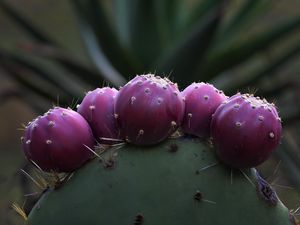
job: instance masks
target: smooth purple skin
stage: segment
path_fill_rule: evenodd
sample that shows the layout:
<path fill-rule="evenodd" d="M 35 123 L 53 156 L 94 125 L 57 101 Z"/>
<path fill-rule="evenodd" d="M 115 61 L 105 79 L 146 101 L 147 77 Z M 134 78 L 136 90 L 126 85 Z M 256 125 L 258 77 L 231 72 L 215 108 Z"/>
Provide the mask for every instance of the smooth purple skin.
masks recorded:
<path fill-rule="evenodd" d="M 185 111 L 184 118 L 182 126 L 184 133 L 194 135 L 198 137 L 205 138 L 210 137 L 210 129 L 211 119 L 212 115 L 221 103 L 227 99 L 223 92 L 215 88 L 213 85 L 201 82 L 202 83 L 193 83 L 186 88 L 182 91 L 182 95 L 185 100 Z"/>
<path fill-rule="evenodd" d="M 73 171 L 81 166 L 91 157 L 92 153 L 85 147 L 93 148 L 94 140 L 91 129 L 88 124 L 82 116 L 73 110 L 56 107 L 50 110 L 42 116 L 40 116 L 30 123 L 26 128 L 24 137 L 22 139 L 22 147 L 26 157 L 30 161 L 32 161 L 38 165 L 43 170 L 48 172 L 52 171 L 61 172 L 69 172 Z"/>
<path fill-rule="evenodd" d="M 115 112 L 119 127 L 121 132 L 121 136 L 127 141 L 133 144 L 140 145 L 150 145 L 158 143 L 164 140 L 180 126 L 183 118 L 184 110 L 184 102 L 177 86 L 167 79 L 165 79 L 151 75 L 140 75 L 142 76 L 137 76 L 129 82 L 119 91 L 115 105 Z"/>
<path fill-rule="evenodd" d="M 81 114 L 88 122 L 92 130 L 94 135 L 99 143 L 106 144 L 110 144 L 114 143 L 113 139 L 119 139 L 119 133 L 114 116 L 114 106 L 115 98 L 118 92 L 115 88 L 103 87 L 105 88 L 98 88 L 92 91 L 87 93 L 82 102 L 78 107 L 77 112 Z"/>
<path fill-rule="evenodd" d="M 268 103 L 264 100 L 247 95 L 236 94 L 227 100 L 217 109 L 212 118 L 211 131 L 213 142 L 216 147 L 220 160 L 231 167 L 238 168 L 247 168 L 254 167 L 262 163 L 266 160 L 279 144 L 282 130 L 281 121 L 274 105 Z"/>

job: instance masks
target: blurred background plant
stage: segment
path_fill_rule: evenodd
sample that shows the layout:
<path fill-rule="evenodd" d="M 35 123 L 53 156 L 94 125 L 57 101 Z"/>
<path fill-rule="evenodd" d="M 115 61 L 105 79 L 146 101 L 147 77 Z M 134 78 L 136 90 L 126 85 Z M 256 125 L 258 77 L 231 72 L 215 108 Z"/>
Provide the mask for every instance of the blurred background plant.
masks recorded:
<path fill-rule="evenodd" d="M 0 223 L 7 224 L 19 223 L 18 219 L 11 216 L 10 207 L 12 201 L 22 202 L 26 198 L 25 210 L 29 210 L 36 195 L 21 197 L 25 194 L 33 193 L 37 190 L 19 172 L 20 168 L 30 170 L 23 157 L 16 140 L 21 136 L 16 130 L 20 122 L 26 122 L 54 105 L 75 107 L 82 99 L 84 92 L 103 85 L 121 86 L 129 79 L 136 75 L 150 72 L 169 77 L 178 83 L 181 90 L 193 81 L 203 81 L 212 83 L 228 95 L 232 95 L 238 91 L 255 93 L 266 98 L 270 101 L 276 101 L 283 121 L 284 129 L 282 144 L 271 159 L 260 168 L 290 208 L 296 208 L 300 203 L 298 191 L 300 187 L 300 156 L 299 152 L 300 116 L 300 106 L 298 102 L 300 98 L 299 60 L 300 52 L 300 3 L 296 0 L 281 1 L 261 0 L 151 0 L 146 1 L 132 0 L 72 0 L 66 1 L 44 0 L 16 1 L 0 0 L 0 41 L 0 67 L 1 89 L 0 93 L 1 133 L 1 141 L 0 208 Z"/>

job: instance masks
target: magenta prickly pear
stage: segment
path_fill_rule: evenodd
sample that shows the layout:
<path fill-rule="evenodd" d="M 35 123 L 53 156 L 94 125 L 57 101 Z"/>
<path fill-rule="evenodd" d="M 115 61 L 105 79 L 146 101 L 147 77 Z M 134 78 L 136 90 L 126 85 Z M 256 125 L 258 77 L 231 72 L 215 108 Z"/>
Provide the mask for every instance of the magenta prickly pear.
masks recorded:
<path fill-rule="evenodd" d="M 216 89 L 213 85 L 201 82 L 202 83 L 193 83 L 186 88 L 182 91 L 182 95 L 185 100 L 185 111 L 184 118 L 182 126 L 184 133 L 191 134 L 203 138 L 208 138 L 210 135 L 210 127 L 211 119 L 212 115 L 220 104 L 227 98 L 222 91 Z"/>
<path fill-rule="evenodd" d="M 78 107 L 77 112 L 81 114 L 88 122 L 92 129 L 94 135 L 100 143 L 104 143 L 109 144 L 114 142 L 114 139 L 119 139 L 118 133 L 119 133 L 117 128 L 116 123 L 114 116 L 114 106 L 115 98 L 118 92 L 115 88 L 103 87 L 105 88 L 98 88 L 94 90 L 87 93 L 82 102 Z"/>
<path fill-rule="evenodd" d="M 94 140 L 91 129 L 85 119 L 78 113 L 70 109 L 65 109 L 60 107 L 56 107 L 51 109 L 42 116 L 38 117 L 28 124 L 25 130 L 25 135 L 21 138 L 23 151 L 28 160 L 33 162 L 45 171 L 70 172 L 79 167 L 89 159 L 92 153 L 86 147 L 93 148 Z"/>
<path fill-rule="evenodd" d="M 236 168 L 247 168 L 259 165 L 267 159 L 280 142 L 282 126 L 281 125 L 281 120 L 274 105 L 269 103 L 266 101 L 252 95 L 238 93 L 230 98 L 220 105 L 212 117 L 211 130 L 214 145 L 216 145 L 217 153 L 221 161 L 230 166 Z"/>
<path fill-rule="evenodd" d="M 124 138 L 129 142 L 138 145 L 149 145 L 158 143 L 162 141 L 175 131 L 182 122 L 184 111 L 184 102 L 180 92 L 178 89 L 176 84 L 172 83 L 169 79 L 149 74 L 150 75 L 145 75 L 137 76 L 126 84 L 119 92 L 115 104 L 115 113 L 122 136 Z"/>

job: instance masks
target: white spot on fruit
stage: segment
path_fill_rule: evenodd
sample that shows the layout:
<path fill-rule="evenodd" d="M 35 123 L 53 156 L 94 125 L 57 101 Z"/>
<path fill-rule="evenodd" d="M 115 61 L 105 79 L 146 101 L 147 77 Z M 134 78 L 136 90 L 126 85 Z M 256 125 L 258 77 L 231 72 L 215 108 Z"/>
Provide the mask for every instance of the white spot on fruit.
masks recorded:
<path fill-rule="evenodd" d="M 95 110 L 95 106 L 94 105 L 90 105 L 89 108 L 91 111 Z"/>
<path fill-rule="evenodd" d="M 28 146 L 31 142 L 31 140 L 28 140 L 25 142 Z"/>
<path fill-rule="evenodd" d="M 48 126 L 53 127 L 55 124 L 55 122 L 53 121 L 49 121 L 48 124 Z"/>
<path fill-rule="evenodd" d="M 271 133 L 270 131 L 269 136 L 272 140 L 275 136 L 276 135 L 272 132 Z"/>
<path fill-rule="evenodd" d="M 157 98 L 157 103 L 160 104 L 161 104 L 162 100 L 161 98 Z"/>
<path fill-rule="evenodd" d="M 46 140 L 46 144 L 49 144 L 47 145 L 52 144 L 52 141 L 50 140 Z"/>
<path fill-rule="evenodd" d="M 131 98 L 131 105 L 133 105 L 133 104 L 136 99 L 135 95 L 134 97 L 133 95 Z"/>
<path fill-rule="evenodd" d="M 192 113 L 188 113 L 188 117 L 191 118 L 192 118 Z"/>
<path fill-rule="evenodd" d="M 237 102 L 234 106 L 234 108 L 239 108 L 240 106 Z"/>
<path fill-rule="evenodd" d="M 259 117 L 258 115 L 258 120 L 261 121 L 265 120 L 264 119 L 264 116 L 260 115 Z"/>
<path fill-rule="evenodd" d="M 114 114 L 114 118 L 116 119 L 120 116 L 118 114 Z"/>
<path fill-rule="evenodd" d="M 178 124 L 174 121 L 172 121 L 171 124 L 172 127 L 176 127 L 177 125 Z"/>
<path fill-rule="evenodd" d="M 235 126 L 239 128 L 240 127 L 242 126 L 242 123 L 238 121 L 235 123 Z"/>

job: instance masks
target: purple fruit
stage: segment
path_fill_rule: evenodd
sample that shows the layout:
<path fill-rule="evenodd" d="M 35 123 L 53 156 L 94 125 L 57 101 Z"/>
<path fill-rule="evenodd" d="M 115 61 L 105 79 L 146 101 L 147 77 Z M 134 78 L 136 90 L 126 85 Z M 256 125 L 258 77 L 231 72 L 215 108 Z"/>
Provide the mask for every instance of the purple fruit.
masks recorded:
<path fill-rule="evenodd" d="M 238 93 L 230 98 L 220 105 L 212 117 L 211 130 L 214 145 L 216 146 L 217 153 L 221 161 L 230 166 L 236 168 L 248 168 L 256 166 L 264 162 L 278 145 L 280 141 L 282 128 L 281 124 L 281 120 L 274 105 L 269 103 L 266 101 L 252 95 Z"/>
<path fill-rule="evenodd" d="M 105 87 L 103 88 L 98 88 L 94 90 L 87 93 L 82 102 L 78 107 L 77 112 L 81 114 L 88 122 L 92 129 L 94 135 L 100 143 L 110 144 L 114 142 L 113 139 L 119 139 L 119 134 L 114 116 L 114 107 L 115 97 L 119 91 L 113 88 Z"/>
<path fill-rule="evenodd" d="M 28 160 L 32 161 L 45 171 L 70 172 L 84 164 L 90 157 L 92 153 L 86 147 L 93 148 L 94 140 L 91 129 L 85 119 L 78 113 L 70 109 L 66 109 L 57 107 L 51 109 L 42 116 L 38 117 L 28 124 L 26 128 L 24 137 L 21 138 L 23 151 Z"/>
<path fill-rule="evenodd" d="M 175 131 L 180 125 L 182 121 L 184 112 L 184 101 L 176 85 L 166 78 L 164 78 L 148 74 L 150 75 L 145 75 L 137 76 L 126 84 L 119 92 L 115 104 L 115 113 L 122 136 L 124 138 L 129 142 L 138 145 L 149 145 L 158 143 L 162 141 Z"/>
<path fill-rule="evenodd" d="M 210 127 L 211 119 L 212 115 L 220 104 L 227 99 L 223 92 L 215 88 L 213 85 L 201 82 L 202 83 L 193 83 L 186 88 L 182 91 L 182 95 L 185 100 L 185 111 L 183 123 L 182 127 L 184 133 L 191 134 L 203 138 L 208 138 L 210 135 Z"/>

